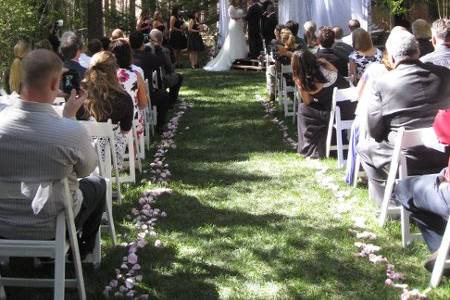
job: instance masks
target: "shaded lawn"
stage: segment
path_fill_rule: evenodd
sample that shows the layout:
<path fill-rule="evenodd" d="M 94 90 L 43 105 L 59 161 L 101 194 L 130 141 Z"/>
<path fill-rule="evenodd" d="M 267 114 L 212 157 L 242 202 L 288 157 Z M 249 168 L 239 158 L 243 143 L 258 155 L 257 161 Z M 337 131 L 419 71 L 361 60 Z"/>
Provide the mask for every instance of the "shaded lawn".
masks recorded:
<path fill-rule="evenodd" d="M 154 299 L 399 299 L 400 291 L 384 287 L 385 269 L 353 256 L 355 239 L 347 232 L 352 223 L 350 213 L 342 219 L 335 219 L 336 197 L 316 183 L 315 170 L 310 161 L 303 160 L 281 142 L 281 134 L 275 126 L 263 117 L 264 113 L 261 104 L 255 101 L 255 94 L 264 94 L 264 74 L 239 72 L 213 73 L 185 70 L 186 86 L 183 90 L 183 97 L 195 105 L 183 118 L 176 138 L 177 148 L 169 151 L 168 162 L 174 176 L 170 186 L 174 192 L 158 201 L 158 206 L 168 213 L 168 218 L 161 220 L 157 226 L 157 231 L 165 247 L 159 250 L 148 245 L 141 255 L 144 277 L 141 288 Z M 395 264 L 398 271 L 406 273 L 408 284 L 423 289 L 427 287 L 429 275 L 421 266 L 428 254 L 423 244 L 418 243 L 405 250 L 400 247 L 400 228 L 396 222 L 390 222 L 385 230 L 377 229 L 375 225 L 375 209 L 367 200 L 367 190 L 362 186 L 351 193 L 358 198 L 352 213 L 367 216 L 373 228 L 380 236 L 377 244 L 383 247 L 382 254 Z M 125 253 L 123 248 L 112 249 L 106 238 L 105 257 L 100 270 L 85 269 L 89 299 L 102 299 L 101 293 L 105 284 L 110 280 Z M 123 205 L 114 207 L 121 241 L 127 241 L 134 235 L 132 226 L 126 217 L 138 195 L 149 185 L 137 184 L 126 189 L 126 199 Z M 430 295 L 433 300 L 450 298 L 450 283 L 446 281 Z M 327 174 L 342 182 L 342 171 L 334 169 L 335 160 L 323 162 L 331 168 Z M 22 294 L 28 299 L 48 299 L 49 293 Z M 25 299 L 17 289 L 14 299 Z M 290 124 L 293 134 L 296 126 Z"/>

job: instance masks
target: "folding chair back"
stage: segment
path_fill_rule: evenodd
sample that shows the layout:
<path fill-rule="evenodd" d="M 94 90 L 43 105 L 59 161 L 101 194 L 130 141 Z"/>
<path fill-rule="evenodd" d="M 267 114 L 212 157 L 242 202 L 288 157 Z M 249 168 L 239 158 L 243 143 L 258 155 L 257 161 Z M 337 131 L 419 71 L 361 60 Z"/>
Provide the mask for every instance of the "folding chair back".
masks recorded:
<path fill-rule="evenodd" d="M 292 77 L 293 70 L 291 65 L 285 65 L 281 64 L 281 91 L 280 93 L 282 105 L 285 117 L 293 117 L 293 123 L 295 123 L 297 114 L 297 105 L 295 96 L 294 96 L 292 100 L 289 98 L 289 94 L 295 95 L 296 88 L 295 86 L 291 86 L 287 84 L 286 76 Z"/>
<path fill-rule="evenodd" d="M 69 188 L 67 178 L 55 184 L 63 190 L 61 201 L 65 209 L 56 217 L 55 240 L 26 240 L 20 239 L 16 240 L 0 239 L 0 256 L 5 257 L 49 257 L 55 259 L 54 273 L 54 279 L 48 279 L 0 277 L 0 299 L 6 299 L 5 286 L 28 287 L 34 287 L 38 288 L 47 287 L 54 287 L 54 300 L 64 299 L 65 287 L 72 288 L 78 288 L 79 299 L 86 300 L 86 294 L 78 243 L 74 218 L 74 214 L 72 209 L 73 201 Z M 69 245 L 72 252 L 74 266 L 76 275 L 76 279 L 66 279 L 65 272 L 65 257 L 69 249 Z M 66 232 L 68 232 L 69 244 L 66 240 Z M 16 184 L 20 187 L 20 182 Z"/>
<path fill-rule="evenodd" d="M 116 231 L 113 216 L 112 196 L 113 190 L 112 184 L 113 180 L 112 170 L 116 173 L 115 181 L 117 188 L 119 203 L 121 203 L 121 188 L 119 178 L 118 176 L 119 172 L 117 160 L 117 156 L 115 150 L 115 139 L 112 121 L 108 120 L 107 122 L 83 121 L 78 121 L 87 131 L 93 140 L 100 138 L 105 139 L 104 160 L 102 157 L 101 150 L 98 144 L 96 145 L 99 167 L 99 175 L 105 179 L 107 185 L 106 198 L 106 211 L 108 219 L 108 226 L 114 246 L 117 244 Z"/>
<path fill-rule="evenodd" d="M 396 214 L 401 213 L 402 246 L 406 247 L 414 240 L 422 238 L 420 234 L 410 234 L 409 218 L 409 214 L 403 206 L 391 207 L 389 206 L 397 176 L 397 170 L 399 175 L 399 180 L 407 178 L 408 174 L 407 157 L 404 151 L 417 146 L 426 146 L 428 143 L 429 137 L 434 135 L 433 128 L 427 128 L 411 130 L 406 131 L 404 128 L 400 128 L 397 134 L 396 142 L 394 148 L 389 172 L 379 219 L 379 225 L 384 226 L 388 214 Z"/>
<path fill-rule="evenodd" d="M 341 113 L 338 103 L 344 101 L 353 100 L 357 97 L 355 88 L 339 89 L 336 86 L 333 91 L 332 106 L 330 113 L 330 116 L 328 129 L 326 149 L 326 156 L 329 157 L 331 150 L 336 150 L 338 158 L 338 167 L 342 168 L 345 164 L 344 154 L 344 150 L 348 149 L 348 145 L 344 145 L 343 140 L 343 134 L 346 130 L 348 134 L 348 137 L 354 120 L 342 120 Z M 336 146 L 331 145 L 333 131 L 333 127 L 336 132 Z"/>

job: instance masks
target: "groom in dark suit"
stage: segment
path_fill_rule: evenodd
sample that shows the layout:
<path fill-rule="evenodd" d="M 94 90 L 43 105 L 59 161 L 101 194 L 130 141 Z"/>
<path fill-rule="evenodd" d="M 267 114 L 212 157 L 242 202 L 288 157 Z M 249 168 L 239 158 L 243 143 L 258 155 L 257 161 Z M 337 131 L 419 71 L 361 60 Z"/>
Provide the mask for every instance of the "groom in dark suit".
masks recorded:
<path fill-rule="evenodd" d="M 263 10 L 261 5 L 258 0 L 249 0 L 250 5 L 247 12 L 247 16 L 245 18 L 248 24 L 249 51 L 249 58 L 254 59 L 258 58 L 263 48 L 262 38 L 261 33 L 261 22 Z"/>

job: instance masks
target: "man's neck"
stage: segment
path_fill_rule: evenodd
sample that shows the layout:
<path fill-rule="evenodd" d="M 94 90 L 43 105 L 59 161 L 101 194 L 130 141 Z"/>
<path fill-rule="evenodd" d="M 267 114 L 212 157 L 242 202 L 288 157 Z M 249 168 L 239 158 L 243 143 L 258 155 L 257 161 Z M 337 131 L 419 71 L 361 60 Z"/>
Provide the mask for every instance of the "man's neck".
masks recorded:
<path fill-rule="evenodd" d="M 35 92 L 35 91 L 26 88 L 25 87 L 21 93 L 20 97 L 23 101 L 30 102 L 45 104 L 50 104 L 54 102 L 54 96 L 50 93 Z"/>

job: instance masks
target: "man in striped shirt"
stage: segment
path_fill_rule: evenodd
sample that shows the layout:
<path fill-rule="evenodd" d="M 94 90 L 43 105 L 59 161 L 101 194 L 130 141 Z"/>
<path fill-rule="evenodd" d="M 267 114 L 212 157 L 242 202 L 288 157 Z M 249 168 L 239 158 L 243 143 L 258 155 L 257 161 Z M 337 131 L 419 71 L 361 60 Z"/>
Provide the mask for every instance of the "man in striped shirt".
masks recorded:
<path fill-rule="evenodd" d="M 105 203 L 106 185 L 102 178 L 89 176 L 97 165 L 97 156 L 87 132 L 74 120 L 76 113 L 86 98 L 84 90 L 78 95 L 73 91 L 64 108 L 63 117 L 59 116 L 51 106 L 58 93 L 63 64 L 57 55 L 48 50 L 36 50 L 31 52 L 23 59 L 22 66 L 23 73 L 21 95 L 13 105 L 0 108 L 0 236 L 4 238 L 45 239 L 54 239 L 56 217 L 64 208 L 55 195 L 58 191 L 50 190 L 46 197 L 42 195 L 43 187 L 58 186 L 54 184 L 64 178 L 68 178 L 70 190 L 73 196 L 73 207 L 77 229 L 82 232 L 79 240 L 82 257 L 94 250 L 95 236 L 100 225 Z"/>

